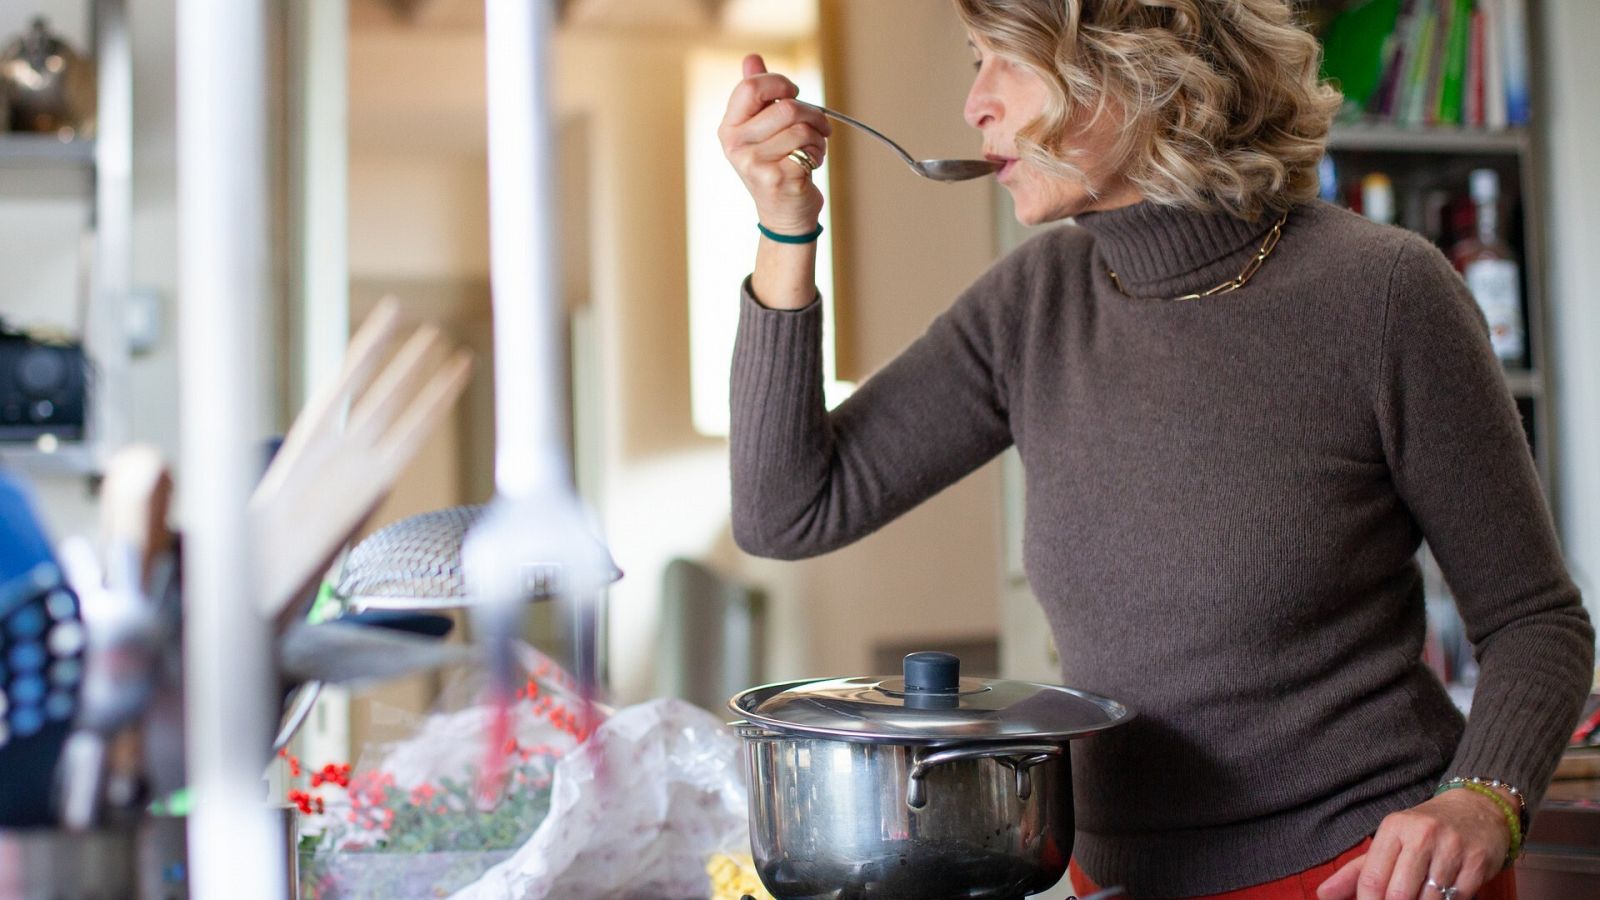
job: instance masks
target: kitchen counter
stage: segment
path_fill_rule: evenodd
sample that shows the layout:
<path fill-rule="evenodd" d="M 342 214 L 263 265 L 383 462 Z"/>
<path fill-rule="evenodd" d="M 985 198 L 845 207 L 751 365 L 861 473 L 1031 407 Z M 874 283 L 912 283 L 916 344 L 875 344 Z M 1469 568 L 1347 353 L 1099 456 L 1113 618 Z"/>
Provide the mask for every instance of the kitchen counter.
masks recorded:
<path fill-rule="evenodd" d="M 1581 897 L 1600 897 L 1600 778 L 1553 782 L 1532 821 L 1525 853 L 1516 865 L 1519 900 L 1570 900 Z"/>

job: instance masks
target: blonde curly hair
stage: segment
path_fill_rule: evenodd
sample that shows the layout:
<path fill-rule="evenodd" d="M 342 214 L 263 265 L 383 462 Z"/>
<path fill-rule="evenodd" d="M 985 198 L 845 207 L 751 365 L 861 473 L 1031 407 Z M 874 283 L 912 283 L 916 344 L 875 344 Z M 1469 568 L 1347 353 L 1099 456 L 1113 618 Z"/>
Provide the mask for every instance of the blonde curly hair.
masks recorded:
<path fill-rule="evenodd" d="M 982 48 L 1031 69 L 1043 78 L 1050 95 L 1042 116 L 1019 131 L 1019 151 L 1042 169 L 1077 179 L 1092 189 L 1106 174 L 1117 173 L 1154 202 L 1205 210 L 1224 210 L 1251 220 L 1317 195 L 1317 168 L 1341 95 L 1320 79 L 1320 45 L 1297 21 L 1290 0 L 953 0 L 960 18 Z M 1121 116 L 1122 126 L 1108 156 L 1092 160 L 1067 147 L 1067 138 L 1110 112 Z"/>

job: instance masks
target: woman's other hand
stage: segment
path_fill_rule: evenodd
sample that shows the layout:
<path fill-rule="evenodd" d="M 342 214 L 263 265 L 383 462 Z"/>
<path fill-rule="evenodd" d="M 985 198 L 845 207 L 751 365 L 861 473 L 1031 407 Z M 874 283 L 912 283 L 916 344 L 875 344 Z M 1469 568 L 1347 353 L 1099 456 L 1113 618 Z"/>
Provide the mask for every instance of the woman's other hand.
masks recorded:
<path fill-rule="evenodd" d="M 1442 892 L 1427 885 L 1430 878 L 1441 888 L 1455 887 L 1460 900 L 1474 897 L 1483 885 L 1501 871 L 1511 840 L 1503 813 L 1490 799 L 1468 790 L 1449 790 L 1413 808 L 1389 815 L 1383 820 L 1366 853 L 1347 864 L 1318 888 L 1318 900 L 1438 900 Z"/>
<path fill-rule="evenodd" d="M 816 229 L 823 204 L 822 194 L 812 182 L 809 170 L 787 156 L 797 149 L 805 151 L 819 165 L 825 157 L 830 125 L 824 116 L 812 108 L 788 101 L 798 96 L 798 87 L 783 75 L 768 72 L 760 55 L 752 54 L 743 59 L 743 79 L 733 91 L 718 133 L 724 152 L 753 197 L 760 223 L 780 234 L 806 234 Z"/>

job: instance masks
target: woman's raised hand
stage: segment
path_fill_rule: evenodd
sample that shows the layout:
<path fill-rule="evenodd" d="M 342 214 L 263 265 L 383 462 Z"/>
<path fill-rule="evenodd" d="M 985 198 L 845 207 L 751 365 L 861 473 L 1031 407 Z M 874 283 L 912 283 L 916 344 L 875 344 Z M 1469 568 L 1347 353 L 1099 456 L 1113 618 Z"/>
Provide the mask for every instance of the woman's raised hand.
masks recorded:
<path fill-rule="evenodd" d="M 823 204 L 822 195 L 810 178 L 810 169 L 789 156 L 798 149 L 819 166 L 826 155 L 826 140 L 832 128 L 820 111 L 789 101 L 798 95 L 798 87 L 783 75 L 768 72 L 760 55 L 751 54 L 743 60 L 743 79 L 733 91 L 718 133 L 724 152 L 754 199 L 760 224 L 779 234 L 806 234 L 816 229 Z"/>

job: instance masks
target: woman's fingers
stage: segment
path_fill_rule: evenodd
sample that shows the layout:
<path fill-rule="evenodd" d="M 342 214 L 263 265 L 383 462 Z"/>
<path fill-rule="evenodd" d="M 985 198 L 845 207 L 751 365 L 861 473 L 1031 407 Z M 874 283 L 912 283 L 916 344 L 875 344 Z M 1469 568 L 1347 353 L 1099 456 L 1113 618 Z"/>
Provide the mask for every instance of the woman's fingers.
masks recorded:
<path fill-rule="evenodd" d="M 802 124 L 791 127 L 754 146 L 751 152 L 756 160 L 767 162 L 781 160 L 797 149 L 804 149 L 819 166 L 826 155 L 826 141 L 824 136 L 811 127 Z"/>
<path fill-rule="evenodd" d="M 1502 859 L 1489 859 L 1480 853 L 1472 851 L 1463 853 L 1460 866 L 1450 883 L 1440 878 L 1438 884 L 1447 887 L 1453 884 L 1458 890 L 1457 897 L 1462 898 L 1473 898 L 1483 886 L 1498 873 L 1502 865 Z"/>
<path fill-rule="evenodd" d="M 1445 831 L 1435 843 L 1432 859 L 1428 867 L 1426 878 L 1431 880 L 1440 889 L 1456 886 L 1460 889 L 1460 896 L 1471 897 L 1479 885 L 1473 884 L 1470 889 L 1463 887 L 1462 844 L 1458 836 L 1451 832 Z M 1433 887 L 1424 892 L 1425 900 L 1434 900 L 1426 894 L 1430 892 L 1439 893 Z"/>
<path fill-rule="evenodd" d="M 1325 881 L 1317 890 L 1318 900 L 1348 900 L 1356 896 L 1357 882 L 1366 862 L 1366 857 L 1364 853 L 1347 863 Z"/>
<path fill-rule="evenodd" d="M 1357 880 L 1357 900 L 1383 900 L 1393 874 L 1395 864 L 1403 848 L 1394 818 L 1392 814 L 1380 826 L 1366 855 L 1366 860 Z"/>
<path fill-rule="evenodd" d="M 781 74 L 767 72 L 762 58 L 756 53 L 745 57 L 743 65 L 744 77 L 731 94 L 721 127 L 724 132 L 737 129 L 746 142 L 758 143 L 787 127 L 802 122 L 807 123 L 825 135 L 831 134 L 831 126 L 824 115 L 810 106 L 778 102 L 798 97 L 798 86 Z"/>
<path fill-rule="evenodd" d="M 1430 846 L 1426 843 L 1404 847 L 1397 859 L 1388 882 L 1387 891 L 1381 895 L 1388 900 L 1399 898 L 1410 900 L 1421 896 L 1429 874 L 1431 862 Z M 1447 886 L 1449 882 L 1440 882 Z"/>
<path fill-rule="evenodd" d="M 733 131 L 733 137 L 746 144 L 759 144 L 772 136 L 795 127 L 809 128 L 825 138 L 835 132 L 824 114 L 801 102 L 795 102 L 788 99 L 774 99 L 766 108 L 746 120 Z"/>
<path fill-rule="evenodd" d="M 764 72 L 745 77 L 734 89 L 729 98 L 723 121 L 724 126 L 736 126 L 762 112 L 775 100 L 795 98 L 799 93 L 798 86 L 781 74 Z"/>

